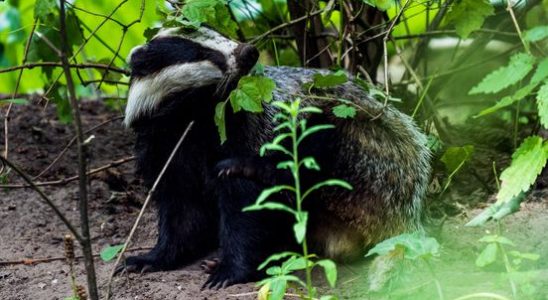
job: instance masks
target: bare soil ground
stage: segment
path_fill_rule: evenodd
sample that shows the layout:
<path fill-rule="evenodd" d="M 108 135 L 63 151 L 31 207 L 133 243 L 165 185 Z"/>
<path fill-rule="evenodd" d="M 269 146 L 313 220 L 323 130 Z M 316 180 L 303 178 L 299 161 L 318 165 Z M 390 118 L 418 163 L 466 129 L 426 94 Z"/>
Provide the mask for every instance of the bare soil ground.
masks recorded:
<path fill-rule="evenodd" d="M 15 188 L 1 188 L 0 193 L 0 299 L 62 299 L 71 295 L 68 267 L 64 260 L 63 237 L 68 231 L 44 202 L 31 189 Z M 93 176 L 89 185 L 91 234 L 95 254 L 106 246 L 122 243 L 131 228 L 146 194 L 133 174 L 133 163 L 129 162 Z M 35 104 L 15 107 L 10 124 L 10 158 L 32 176 L 37 175 L 49 165 L 73 136 L 72 127 L 58 122 L 54 108 Z M 113 285 L 114 299 L 256 299 L 254 284 L 237 285 L 221 290 L 199 290 L 207 277 L 197 263 L 174 271 L 143 274 L 132 274 L 116 277 Z M 476 291 L 495 291 L 512 298 L 507 286 L 492 285 L 485 278 L 498 274 L 498 270 L 478 270 L 470 257 L 475 257 L 482 248 L 477 241 L 485 232 L 486 228 L 462 228 L 467 218 L 463 216 L 448 220 L 439 237 L 443 247 L 443 256 L 450 257 L 451 262 L 436 269 L 449 299 Z M 541 255 L 541 260 L 533 265 L 525 265 L 523 270 L 534 269 L 544 272 L 545 277 L 531 279 L 531 285 L 535 290 L 524 299 L 548 299 L 539 295 L 548 290 L 548 241 L 546 231 L 548 227 L 548 199 L 542 191 L 535 194 L 505 226 L 508 237 L 512 238 L 522 252 L 535 252 Z M 132 155 L 133 136 L 117 119 L 92 132 L 95 137 L 91 142 L 89 162 L 92 169 Z M 342 299 L 369 299 L 386 298 L 363 292 L 367 263 L 340 266 L 340 294 Z M 72 222 L 77 223 L 77 181 L 66 184 L 42 187 Z M 84 124 L 87 129 L 121 115 L 107 109 L 102 103 L 89 101 L 81 104 Z M 57 180 L 77 174 L 76 153 L 74 145 L 54 167 L 35 181 Z M 145 248 L 154 246 L 156 236 L 156 220 L 154 208 L 147 211 L 134 239 L 133 247 Z M 95 262 L 100 290 L 104 293 L 105 283 L 113 265 L 97 258 Z M 426 295 L 435 290 L 426 278 L 426 284 L 410 290 L 406 295 L 407 299 L 430 299 L 412 297 L 414 292 L 426 290 Z M 82 261 L 78 260 L 76 271 L 78 284 L 86 285 Z M 15 184 L 23 182 L 12 172 L 7 178 L 7 184 Z M 28 263 L 41 258 L 51 259 L 40 263 Z"/>

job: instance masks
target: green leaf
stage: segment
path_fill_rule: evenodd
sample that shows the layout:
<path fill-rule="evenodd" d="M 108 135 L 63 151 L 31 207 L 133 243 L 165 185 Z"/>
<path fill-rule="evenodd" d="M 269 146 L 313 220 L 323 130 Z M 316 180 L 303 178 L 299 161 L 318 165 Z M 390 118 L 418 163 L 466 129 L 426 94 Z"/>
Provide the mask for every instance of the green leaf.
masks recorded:
<path fill-rule="evenodd" d="M 540 123 L 545 127 L 543 128 L 548 128 L 548 82 L 547 82 L 542 85 L 538 91 L 536 101 L 537 99 L 538 112 Z"/>
<path fill-rule="evenodd" d="M 58 9 L 58 1 L 54 0 L 38 0 L 35 2 L 34 11 L 34 18 L 38 19 L 42 22 L 46 24 L 49 24 L 52 15 L 56 14 L 56 13 Z"/>
<path fill-rule="evenodd" d="M 531 83 L 539 83 L 547 77 L 548 77 L 548 57 L 546 57 L 539 63 L 531 79 Z"/>
<path fill-rule="evenodd" d="M 322 125 L 316 125 L 307 129 L 303 131 L 297 141 L 297 144 L 299 144 L 308 136 L 316 132 L 323 130 L 331 129 L 335 128 L 335 126 L 330 124 L 326 124 Z"/>
<path fill-rule="evenodd" d="M 274 254 L 268 257 L 257 269 L 257 270 L 261 270 L 269 264 L 274 261 L 280 260 L 286 257 L 293 256 L 299 256 L 299 254 L 295 252 L 291 252 L 287 251 L 288 252 L 283 252 Z"/>
<path fill-rule="evenodd" d="M 361 0 L 365 3 L 369 5 L 377 8 L 380 10 L 385 11 L 389 9 L 395 5 L 395 0 Z"/>
<path fill-rule="evenodd" d="M 533 261 L 537 261 L 540 257 L 540 255 L 535 253 L 523 253 L 518 251 L 512 250 L 513 251 L 509 251 L 509 254 L 515 257 L 516 257 Z"/>
<path fill-rule="evenodd" d="M 509 239 L 503 236 L 497 235 L 487 235 L 479 239 L 479 242 L 490 243 L 498 243 L 513 246 L 515 246 L 515 244 Z"/>
<path fill-rule="evenodd" d="M 214 121 L 216 125 L 219 135 L 221 144 L 223 144 L 227 139 L 226 131 L 225 112 L 226 102 L 220 102 L 216 105 L 215 112 Z"/>
<path fill-rule="evenodd" d="M 184 5 L 181 11 L 182 15 L 189 21 L 197 26 L 198 26 L 202 23 L 207 21 L 209 17 L 215 15 L 215 7 L 219 2 L 219 0 L 186 0 Z"/>
<path fill-rule="evenodd" d="M 0 103 L 12 103 L 18 105 L 28 105 L 30 103 L 27 99 L 21 98 L 17 98 L 13 99 L 4 99 L 0 100 Z"/>
<path fill-rule="evenodd" d="M 236 89 L 231 92 L 230 97 L 230 101 L 235 113 L 242 109 L 251 112 L 263 112 L 262 101 L 269 103 L 272 99 L 272 93 L 276 86 L 275 82 L 270 78 L 259 76 L 243 76 L 240 80 Z"/>
<path fill-rule="evenodd" d="M 303 200 L 312 192 L 320 188 L 327 186 L 337 186 L 350 190 L 352 190 L 352 186 L 348 183 L 345 181 L 337 179 L 330 179 L 316 184 L 311 187 L 303 194 L 302 199 Z"/>
<path fill-rule="evenodd" d="M 146 39 L 147 43 L 148 42 L 158 33 L 161 28 L 162 27 L 148 27 L 150 28 L 146 28 L 143 34 L 143 35 Z"/>
<path fill-rule="evenodd" d="M 335 296 L 331 295 L 324 295 L 320 297 L 320 300 L 337 300 L 339 299 Z"/>
<path fill-rule="evenodd" d="M 537 83 L 529 83 L 529 84 L 521 88 L 517 91 L 511 96 L 507 96 L 502 99 L 493 106 L 483 110 L 477 115 L 474 117 L 480 117 L 497 111 L 505 107 L 508 107 L 516 102 L 520 101 L 527 96 L 531 94 L 531 93 L 536 87 Z"/>
<path fill-rule="evenodd" d="M 509 201 L 502 203 L 495 203 L 483 210 L 480 214 L 475 217 L 465 225 L 469 227 L 474 226 L 480 226 L 484 225 L 487 221 L 492 220 L 499 220 L 506 216 L 511 214 L 519 210 L 520 204 L 525 198 L 525 193 L 520 193 L 519 195 L 514 197 Z"/>
<path fill-rule="evenodd" d="M 519 53 L 512 56 L 508 65 L 500 68 L 487 75 L 479 84 L 470 90 L 469 94 L 490 93 L 495 93 L 500 91 L 507 87 L 516 83 L 522 79 L 532 70 L 535 60 L 533 56 L 523 53 Z"/>
<path fill-rule="evenodd" d="M 317 164 L 316 160 L 312 157 L 307 157 L 303 159 L 302 158 L 301 163 L 308 169 L 316 170 L 318 171 L 320 170 L 320 166 Z"/>
<path fill-rule="evenodd" d="M 452 5 L 447 15 L 447 21 L 454 25 L 457 33 L 462 38 L 467 38 L 473 31 L 481 28 L 487 16 L 494 15 L 494 8 L 488 0 L 461 0 Z"/>
<path fill-rule="evenodd" d="M 548 26 L 544 25 L 546 26 L 538 26 L 525 31 L 524 36 L 524 40 L 531 42 L 536 42 L 544 39 L 548 37 Z"/>
<path fill-rule="evenodd" d="M 406 233 L 390 238 L 375 245 L 366 255 L 366 257 L 374 254 L 381 255 L 386 255 L 400 247 L 404 249 L 404 257 L 407 259 L 414 260 L 418 258 L 426 258 L 432 256 L 438 256 L 440 246 L 436 239 L 424 236 L 424 234 L 417 232 L 412 233 Z"/>
<path fill-rule="evenodd" d="M 293 227 L 294 232 L 296 240 L 300 244 L 302 243 L 305 237 L 306 233 L 308 217 L 308 213 L 306 212 L 301 212 L 296 214 L 297 220 Z"/>
<path fill-rule="evenodd" d="M 462 167 L 462 165 L 470 159 L 474 151 L 474 146 L 470 145 L 459 147 L 449 147 L 443 155 L 440 160 L 444 163 L 448 173 L 451 174 L 453 173 Z"/>
<path fill-rule="evenodd" d="M 498 249 L 497 244 L 493 243 L 489 243 L 483 250 L 477 258 L 475 262 L 476 266 L 480 267 L 484 267 L 496 261 Z"/>
<path fill-rule="evenodd" d="M 109 246 L 100 251 L 100 256 L 103 261 L 107 262 L 115 258 L 122 249 L 124 245 L 122 243 L 121 245 L 111 246 Z"/>
<path fill-rule="evenodd" d="M 297 213 L 291 208 L 281 203 L 275 202 L 264 202 L 260 204 L 256 204 L 249 206 L 245 207 L 242 211 L 247 212 L 251 211 L 266 210 L 264 209 L 273 210 L 280 210 L 285 211 L 289 213 L 293 214 Z"/>
<path fill-rule="evenodd" d="M 298 270 L 303 270 L 307 267 L 307 263 L 310 267 L 312 264 L 309 259 L 304 258 L 306 257 L 298 256 L 292 256 L 294 257 L 290 257 L 287 261 L 283 263 L 281 267 L 283 271 L 283 273 L 289 273 Z"/>
<path fill-rule="evenodd" d="M 353 107 L 349 106 L 345 104 L 341 104 L 336 106 L 333 108 L 333 113 L 336 117 L 341 118 L 354 118 L 356 114 L 356 109 Z"/>
<path fill-rule="evenodd" d="M 332 261 L 328 259 L 324 259 L 326 260 L 321 260 L 316 262 L 315 264 L 320 266 L 323 267 L 326 278 L 331 287 L 335 287 L 336 282 L 337 278 L 337 271 L 336 264 Z"/>
<path fill-rule="evenodd" d="M 543 144 L 543 139 L 538 136 L 530 136 L 522 142 L 522 143 L 512 156 L 512 161 L 510 166 L 502 172 L 500 176 L 501 182 L 501 187 L 497 195 L 497 203 L 501 203 L 506 202 L 523 192 L 527 191 L 532 184 L 533 184 L 545 165 L 548 157 L 547 146 Z"/>
<path fill-rule="evenodd" d="M 337 72 L 324 75 L 320 73 L 317 73 L 313 75 L 313 86 L 317 88 L 328 88 L 343 84 L 344 83 L 348 81 L 348 80 L 347 76 L 345 72 L 341 70 L 337 71 Z"/>
<path fill-rule="evenodd" d="M 268 298 L 270 300 L 283 300 L 287 287 L 287 280 L 277 278 L 273 280 L 272 280 L 270 285 L 271 293 Z"/>

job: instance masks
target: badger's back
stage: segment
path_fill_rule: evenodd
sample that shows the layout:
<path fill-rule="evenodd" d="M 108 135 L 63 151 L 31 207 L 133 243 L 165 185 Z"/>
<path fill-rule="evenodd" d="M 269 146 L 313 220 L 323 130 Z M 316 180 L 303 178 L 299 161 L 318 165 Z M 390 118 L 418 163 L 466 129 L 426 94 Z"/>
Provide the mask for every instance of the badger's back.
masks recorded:
<path fill-rule="evenodd" d="M 315 224 L 311 224 L 313 243 L 326 254 L 332 257 L 349 257 L 391 236 L 405 231 L 420 230 L 422 204 L 430 174 L 429 158 L 430 153 L 426 145 L 426 137 L 419 130 L 411 118 L 395 109 L 390 104 L 386 106 L 372 97 L 361 87 L 350 79 L 347 83 L 325 90 L 313 90 L 312 96 L 306 97 L 310 93 L 302 86 L 312 81 L 313 75 L 319 72 L 324 74 L 330 71 L 287 67 L 266 67 L 264 75 L 276 81 L 277 87 L 273 99 L 285 101 L 302 98 L 305 105 L 313 105 L 319 107 L 324 111 L 326 122 L 336 125 L 336 133 L 332 135 L 333 141 L 325 141 L 332 147 L 328 149 L 333 162 L 330 177 L 347 180 L 353 187 L 352 191 L 325 192 L 321 196 L 326 209 L 317 216 Z M 328 97 L 349 100 L 358 105 L 357 114 L 353 119 L 338 118 L 332 114 L 332 108 L 342 103 L 334 100 L 322 100 L 315 96 Z M 273 115 L 272 108 L 267 107 L 267 114 Z"/>

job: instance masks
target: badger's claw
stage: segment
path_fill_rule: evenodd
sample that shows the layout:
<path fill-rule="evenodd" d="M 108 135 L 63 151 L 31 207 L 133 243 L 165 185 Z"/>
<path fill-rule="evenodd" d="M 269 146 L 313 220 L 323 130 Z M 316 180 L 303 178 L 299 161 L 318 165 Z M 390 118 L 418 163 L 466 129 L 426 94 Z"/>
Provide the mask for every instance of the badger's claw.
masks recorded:
<path fill-rule="evenodd" d="M 237 268 L 230 267 L 229 265 L 225 264 L 221 261 L 221 262 L 217 264 L 217 267 L 213 274 L 210 274 L 209 278 L 204 284 L 201 289 L 218 289 L 227 287 L 235 284 L 248 282 L 254 279 L 252 275 L 244 270 Z"/>
<path fill-rule="evenodd" d="M 217 258 L 212 258 L 214 259 L 207 260 L 203 260 L 200 265 L 201 269 L 207 274 L 214 274 L 217 269 L 220 263 L 220 260 Z"/>
<path fill-rule="evenodd" d="M 114 273 L 116 275 L 123 273 L 142 273 L 140 274 L 151 272 L 155 272 L 160 270 L 161 268 L 155 266 L 153 261 L 149 257 L 145 256 L 133 256 L 127 258 L 124 263 L 117 266 Z"/>

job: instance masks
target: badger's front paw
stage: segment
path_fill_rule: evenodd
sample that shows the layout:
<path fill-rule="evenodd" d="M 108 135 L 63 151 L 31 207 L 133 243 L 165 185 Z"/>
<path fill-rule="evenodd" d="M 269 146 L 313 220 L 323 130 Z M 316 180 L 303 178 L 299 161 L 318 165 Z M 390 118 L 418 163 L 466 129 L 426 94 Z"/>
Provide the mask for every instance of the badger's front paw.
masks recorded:
<path fill-rule="evenodd" d="M 202 289 L 206 288 L 213 289 L 218 289 L 227 287 L 236 284 L 241 283 L 245 283 L 256 280 L 258 279 L 257 272 L 244 269 L 240 267 L 235 267 L 229 264 L 224 263 L 221 260 L 216 266 L 214 273 L 212 273 L 202 287 Z"/>
<path fill-rule="evenodd" d="M 255 176 L 255 165 L 249 161 L 243 159 L 233 158 L 231 159 L 227 159 L 223 160 L 216 165 L 215 170 L 217 177 L 222 178 L 235 177 L 233 178 L 240 177 L 247 178 Z"/>
<path fill-rule="evenodd" d="M 149 255 L 144 255 L 140 256 L 132 256 L 127 258 L 122 264 L 117 267 L 115 271 L 115 275 L 121 273 L 125 272 L 134 273 L 141 273 L 154 272 L 159 271 L 165 269 L 163 265 L 158 260 L 153 257 Z"/>

